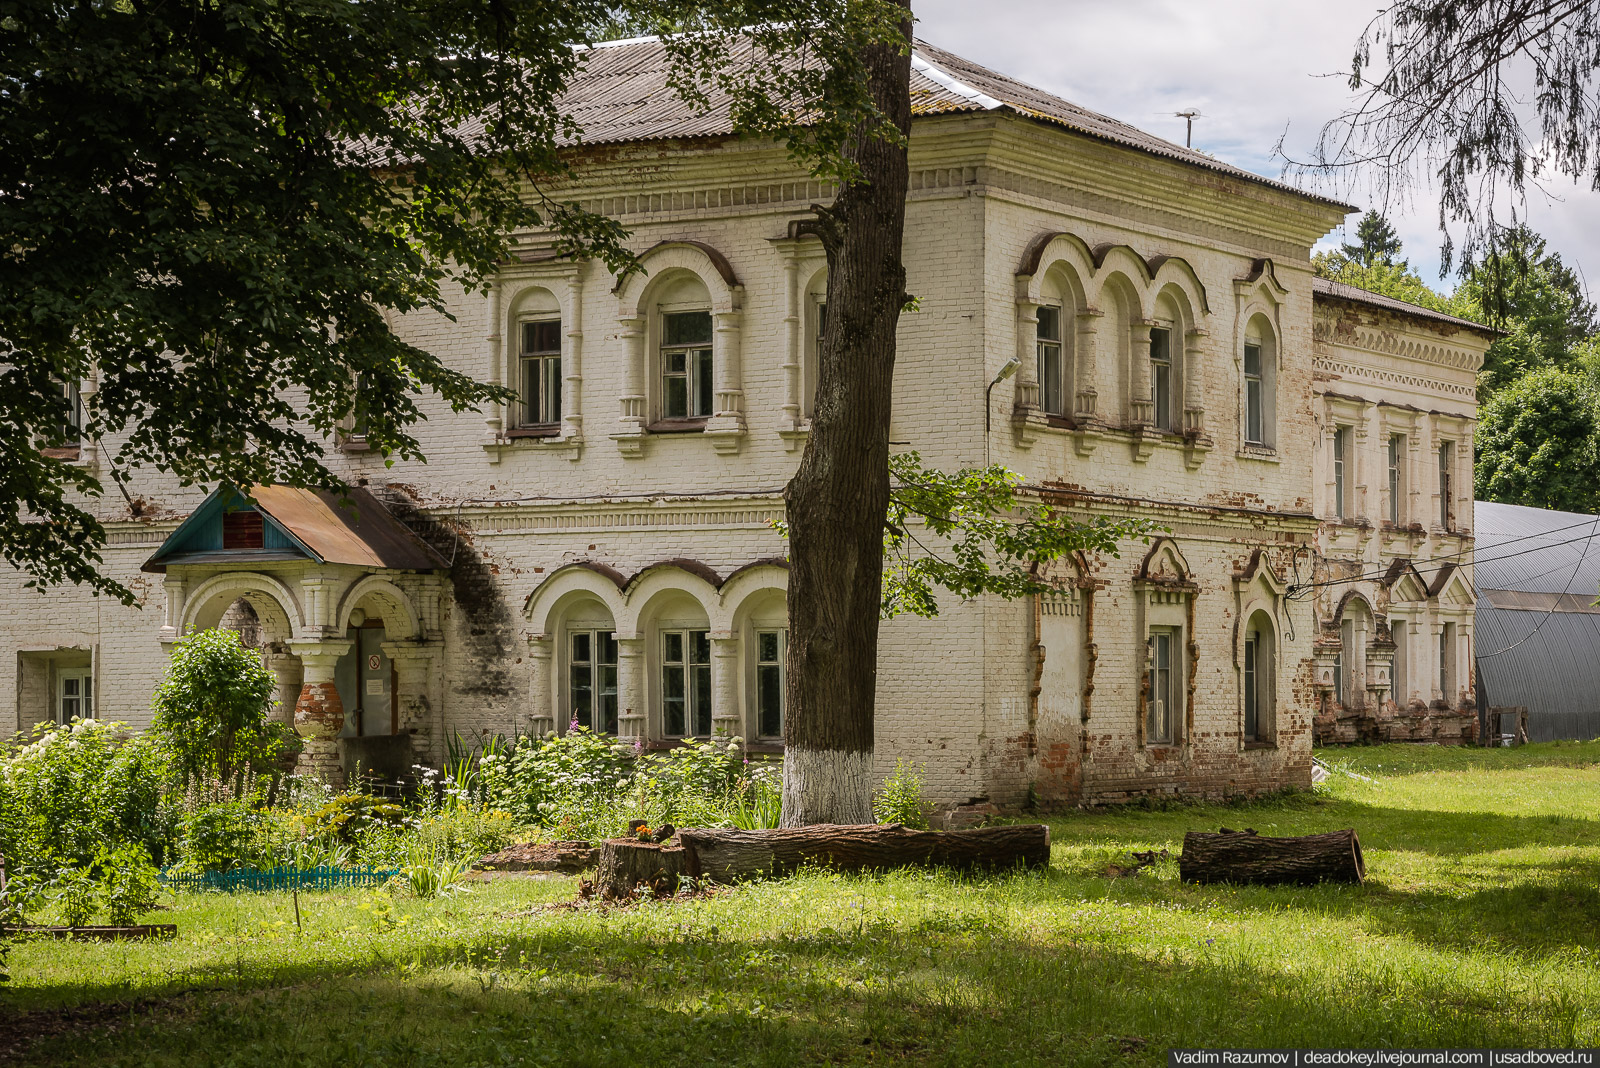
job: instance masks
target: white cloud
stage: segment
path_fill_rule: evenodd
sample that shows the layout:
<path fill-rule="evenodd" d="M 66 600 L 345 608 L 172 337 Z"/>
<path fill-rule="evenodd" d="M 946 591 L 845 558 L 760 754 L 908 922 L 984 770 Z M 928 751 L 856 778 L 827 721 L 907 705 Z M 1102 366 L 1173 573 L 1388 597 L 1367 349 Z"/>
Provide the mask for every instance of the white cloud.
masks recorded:
<path fill-rule="evenodd" d="M 1242 0 L 1132 0 L 1096 5 L 1028 0 L 984 4 L 965 0 L 923 0 L 915 5 L 918 35 L 941 47 L 1178 143 L 1184 142 L 1184 121 L 1173 113 L 1196 107 L 1194 147 L 1263 175 L 1279 177 L 1283 164 L 1271 154 L 1281 136 L 1289 154 L 1309 159 L 1323 124 L 1341 113 L 1352 100 L 1345 78 L 1355 45 L 1379 5 Z M 1529 220 L 1570 263 L 1592 264 L 1600 287 L 1600 193 L 1568 189 L 1558 203 L 1530 193 Z M 1405 243 L 1406 255 L 1430 284 L 1436 284 L 1441 240 L 1432 192 L 1421 188 L 1386 211 Z M 1361 185 L 1321 190 L 1365 206 L 1376 204 L 1372 189 Z"/>

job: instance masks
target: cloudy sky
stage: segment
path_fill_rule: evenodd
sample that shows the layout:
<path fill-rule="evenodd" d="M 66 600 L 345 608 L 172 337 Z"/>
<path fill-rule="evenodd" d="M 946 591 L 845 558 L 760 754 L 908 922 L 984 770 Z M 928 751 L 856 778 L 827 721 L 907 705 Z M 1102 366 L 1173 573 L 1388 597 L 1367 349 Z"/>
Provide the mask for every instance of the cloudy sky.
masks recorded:
<path fill-rule="evenodd" d="M 1353 48 L 1378 4 L 1303 0 L 1117 0 L 1113 3 L 1068 0 L 913 0 L 919 37 L 1088 107 L 1182 144 L 1185 122 L 1173 114 L 1193 107 L 1202 113 L 1194 128 L 1194 147 L 1266 176 L 1280 177 L 1284 162 L 1271 154 L 1281 136 L 1289 153 L 1308 159 L 1322 124 L 1342 112 L 1351 99 L 1345 80 Z M 1600 290 L 1600 195 L 1562 186 L 1556 199 L 1529 192 L 1529 219 L 1569 264 L 1576 263 Z M 1405 243 L 1405 253 L 1431 286 L 1448 289 L 1438 278 L 1440 235 L 1432 190 L 1422 190 L 1387 211 Z M 1353 188 L 1327 187 L 1323 190 L 1363 206 L 1378 206 L 1373 189 L 1362 183 Z"/>

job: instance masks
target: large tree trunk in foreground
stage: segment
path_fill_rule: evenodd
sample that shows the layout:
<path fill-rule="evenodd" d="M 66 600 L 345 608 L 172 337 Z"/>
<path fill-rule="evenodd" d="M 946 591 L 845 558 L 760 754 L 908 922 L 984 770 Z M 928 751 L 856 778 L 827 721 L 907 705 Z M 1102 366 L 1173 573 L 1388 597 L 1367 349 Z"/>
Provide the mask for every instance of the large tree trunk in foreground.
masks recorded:
<path fill-rule="evenodd" d="M 787 828 L 819 823 L 871 824 L 876 663 L 882 579 L 883 530 L 889 498 L 888 439 L 898 317 L 907 299 L 901 254 L 908 178 L 907 145 L 861 135 L 847 154 L 860 169 L 860 180 L 843 186 L 835 202 L 800 228 L 821 238 L 828 262 L 826 321 L 819 354 L 819 377 L 809 441 L 785 495 L 790 526 L 789 631 L 782 824 Z M 909 139 L 909 55 L 890 46 L 873 45 L 864 54 L 873 100 Z M 910 45 L 909 6 L 904 31 Z"/>
<path fill-rule="evenodd" d="M 1185 835 L 1179 869 L 1181 880 L 1203 883 L 1310 884 L 1326 881 L 1360 883 L 1365 879 L 1364 858 L 1354 829 L 1301 837 L 1263 837 L 1252 831 L 1237 832 L 1224 829 L 1221 833 L 1191 832 Z"/>
<path fill-rule="evenodd" d="M 653 892 L 662 895 L 677 893 L 678 877 L 686 873 L 686 856 L 683 848 L 625 839 L 612 839 L 601 842 L 595 887 L 604 899 L 626 897 L 642 884 Z"/>
<path fill-rule="evenodd" d="M 788 874 L 807 864 L 825 865 L 841 871 L 884 870 L 909 866 L 988 870 L 1048 866 L 1050 854 L 1049 829 L 1044 825 L 1007 826 L 944 832 L 916 831 L 897 825 L 814 825 L 801 828 L 776 830 L 686 829 L 678 835 L 686 855 L 688 875 L 725 883 L 752 877 Z"/>

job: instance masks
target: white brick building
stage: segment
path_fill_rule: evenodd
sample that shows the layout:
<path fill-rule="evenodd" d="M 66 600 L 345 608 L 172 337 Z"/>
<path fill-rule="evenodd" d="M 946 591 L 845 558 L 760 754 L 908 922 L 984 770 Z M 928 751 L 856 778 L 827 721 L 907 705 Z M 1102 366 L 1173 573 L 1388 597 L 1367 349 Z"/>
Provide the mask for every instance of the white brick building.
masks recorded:
<path fill-rule="evenodd" d="M 1332 681 L 1334 586 L 1313 586 L 1314 602 L 1289 600 L 1290 584 L 1335 573 L 1325 554 L 1375 564 L 1471 543 L 1461 532 L 1358 525 L 1385 498 L 1370 482 L 1385 434 L 1407 433 L 1407 522 L 1422 521 L 1430 457 L 1447 442 L 1469 493 L 1472 361 L 1483 348 L 1465 332 L 1388 308 L 1382 342 L 1344 338 L 1360 301 L 1315 304 L 1308 250 L 1348 209 L 1230 167 L 919 44 L 905 259 L 918 309 L 902 317 L 891 439 L 944 469 L 1003 462 L 1076 515 L 1145 515 L 1171 535 L 1052 569 L 1060 594 L 1023 602 L 950 602 L 940 619 L 887 622 L 880 647 L 877 761 L 922 763 L 937 799 L 1107 801 L 1150 792 L 1215 796 L 1308 785 L 1314 716 L 1349 719 L 1329 703 L 1353 686 L 1381 703 L 1387 613 L 1405 614 L 1420 635 L 1451 625 L 1457 665 L 1470 663 L 1470 596 L 1392 582 L 1360 588 L 1371 620 Z M 448 734 L 563 729 L 574 719 L 655 745 L 719 729 L 778 750 L 785 615 L 781 492 L 804 447 L 824 279 L 821 247 L 790 229 L 829 190 L 795 172 L 780 148 L 730 137 L 723 115 L 688 116 L 662 88 L 659 48 L 645 42 L 596 50 L 576 91 L 590 142 L 564 195 L 621 219 L 646 270 L 619 280 L 598 263 L 554 258 L 541 234 L 526 234 L 489 296 L 457 294 L 454 321 L 414 314 L 396 328 L 463 371 L 520 389 L 521 403 L 466 416 L 433 405 L 420 434 L 429 463 L 386 466 L 353 435 L 336 444 L 335 468 L 371 491 L 355 520 L 322 495 L 269 490 L 254 517 L 142 472 L 131 503 L 111 495 L 97 503 L 111 536 L 105 566 L 141 595 L 130 610 L 69 589 L 37 596 L 12 575 L 0 609 L 0 670 L 14 681 L 0 729 L 83 711 L 142 724 L 171 639 L 222 620 L 258 640 L 282 681 L 280 711 L 317 737 L 342 733 L 345 758 L 383 765 L 442 755 Z M 1334 427 L 1351 427 L 1361 482 L 1349 523 L 1331 522 L 1329 450 Z M 1438 360 L 1406 347 L 1445 331 L 1454 338 Z M 1470 672 L 1456 670 L 1443 702 L 1470 701 Z M 1416 696 L 1430 701 L 1421 651 L 1412 654 Z M 103 463 L 99 447 L 85 441 L 80 462 Z M 1021 373 L 989 388 L 1013 356 Z"/>

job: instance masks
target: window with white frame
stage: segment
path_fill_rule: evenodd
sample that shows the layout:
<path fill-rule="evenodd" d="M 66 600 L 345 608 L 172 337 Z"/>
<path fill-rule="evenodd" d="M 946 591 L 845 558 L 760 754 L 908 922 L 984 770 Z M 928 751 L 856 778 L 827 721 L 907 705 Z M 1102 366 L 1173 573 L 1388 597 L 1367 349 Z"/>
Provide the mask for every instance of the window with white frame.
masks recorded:
<path fill-rule="evenodd" d="M 1401 502 L 1404 489 L 1403 462 L 1406 452 L 1406 438 L 1399 434 L 1391 434 L 1388 439 L 1387 456 L 1388 502 L 1388 519 L 1391 525 L 1397 527 L 1401 525 L 1401 518 L 1404 513 Z"/>
<path fill-rule="evenodd" d="M 786 631 L 776 629 L 756 631 L 756 709 L 758 738 L 781 738 L 783 734 L 783 720 L 785 696 L 785 677 Z"/>
<path fill-rule="evenodd" d="M 714 408 L 712 319 L 709 311 L 666 312 L 663 316 L 660 362 L 662 381 L 661 417 L 665 419 L 699 419 L 711 417 Z"/>
<path fill-rule="evenodd" d="M 1037 375 L 1040 391 L 1040 404 L 1045 413 L 1061 416 L 1066 415 L 1066 378 L 1063 355 L 1061 307 L 1051 305 L 1040 305 L 1037 310 L 1036 344 L 1037 354 Z"/>
<path fill-rule="evenodd" d="M 1265 383 L 1263 375 L 1263 351 L 1260 341 L 1247 339 L 1244 350 L 1245 424 L 1245 440 L 1248 445 L 1265 445 Z"/>
<path fill-rule="evenodd" d="M 1332 459 L 1334 479 L 1334 515 L 1342 519 L 1349 516 L 1349 503 L 1347 467 L 1350 451 L 1350 427 L 1337 427 L 1334 433 L 1332 443 L 1333 454 Z"/>
<path fill-rule="evenodd" d="M 618 649 L 614 630 L 580 629 L 569 632 L 569 721 L 598 733 L 616 734 L 618 727 Z"/>
<path fill-rule="evenodd" d="M 802 407 L 802 416 L 808 419 L 813 416 L 816 390 L 819 379 L 825 329 L 827 320 L 827 304 L 822 295 L 815 298 L 813 305 L 814 336 L 812 338 L 810 354 L 801 371 Z"/>
<path fill-rule="evenodd" d="M 559 319 L 546 319 L 521 323 L 520 371 L 518 417 L 515 421 L 517 426 L 552 426 L 561 421 L 562 360 L 561 355 L 561 323 Z"/>
<path fill-rule="evenodd" d="M 1271 626 L 1264 613 L 1258 612 L 1253 615 L 1246 631 L 1243 652 L 1243 734 L 1245 742 L 1265 742 L 1271 739 L 1275 706 L 1274 687 L 1275 654 Z"/>
<path fill-rule="evenodd" d="M 1149 639 L 1149 662 L 1148 695 L 1146 714 L 1146 744 L 1171 744 L 1176 741 L 1177 717 L 1182 707 L 1181 632 L 1178 628 L 1151 628 Z"/>
<path fill-rule="evenodd" d="M 662 632 L 661 691 L 663 734 L 673 737 L 709 737 L 712 732 L 712 704 L 709 630 L 667 630 Z"/>
<path fill-rule="evenodd" d="M 1453 479 L 1452 462 L 1453 442 L 1445 441 L 1440 443 L 1438 450 L 1439 496 L 1440 502 L 1439 525 L 1446 530 L 1451 530 Z"/>
<path fill-rule="evenodd" d="M 69 724 L 75 719 L 93 719 L 92 676 L 88 669 L 62 669 L 57 672 L 57 721 L 62 724 Z"/>
<path fill-rule="evenodd" d="M 1168 431 L 1173 430 L 1173 392 L 1174 382 L 1173 359 L 1171 347 L 1171 330 L 1164 327 L 1153 327 L 1150 332 L 1150 365 L 1153 425 L 1158 429 Z"/>

